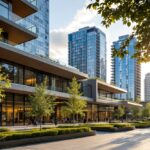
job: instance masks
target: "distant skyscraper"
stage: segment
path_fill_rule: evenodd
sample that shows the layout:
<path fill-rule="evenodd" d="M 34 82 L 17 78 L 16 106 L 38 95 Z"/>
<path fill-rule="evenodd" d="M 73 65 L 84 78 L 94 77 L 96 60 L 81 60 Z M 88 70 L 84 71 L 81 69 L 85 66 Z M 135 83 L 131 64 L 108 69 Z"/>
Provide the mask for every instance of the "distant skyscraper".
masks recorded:
<path fill-rule="evenodd" d="M 30 53 L 39 55 L 48 57 L 49 55 L 49 0 L 32 0 L 33 4 L 37 6 L 38 10 L 36 13 L 28 17 L 27 20 L 30 20 L 36 27 L 36 29 L 35 29 L 38 35 L 38 38 L 29 42 L 28 42 L 24 44 L 25 48 L 25 52 L 26 51 Z"/>
<path fill-rule="evenodd" d="M 150 101 L 150 73 L 147 73 L 145 77 L 145 90 L 144 88 L 145 96 L 145 101 Z"/>
<path fill-rule="evenodd" d="M 70 65 L 77 68 L 81 71 L 88 74 L 91 77 L 98 77 L 102 79 L 102 80 L 106 80 L 106 36 L 104 32 L 103 32 L 99 29 L 95 27 L 87 27 L 79 29 L 77 32 L 76 32 L 69 34 L 68 38 L 69 42 L 68 44 L 69 46 L 69 65 Z"/>
<path fill-rule="evenodd" d="M 116 57 L 117 58 L 112 58 L 113 62 L 112 60 L 112 82 L 117 85 L 117 86 L 122 88 L 126 90 L 127 90 L 127 94 L 120 94 L 116 95 L 116 98 L 120 99 L 131 100 L 133 101 L 140 98 L 141 96 L 141 68 L 140 64 L 138 64 L 136 59 L 132 59 L 131 56 L 134 54 L 135 50 L 136 39 L 134 37 L 129 44 L 129 46 L 125 49 L 129 51 L 129 54 L 124 57 L 123 59 Z M 118 41 L 113 42 L 113 46 L 117 49 L 119 49 L 122 43 L 128 36 L 129 35 L 123 35 L 125 36 L 120 36 Z"/>

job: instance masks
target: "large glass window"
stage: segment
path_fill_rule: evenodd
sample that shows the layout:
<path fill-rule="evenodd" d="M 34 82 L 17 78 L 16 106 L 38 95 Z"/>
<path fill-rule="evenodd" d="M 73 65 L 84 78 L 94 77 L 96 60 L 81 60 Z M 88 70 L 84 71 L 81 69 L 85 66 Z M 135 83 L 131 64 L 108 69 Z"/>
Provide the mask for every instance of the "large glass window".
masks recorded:
<path fill-rule="evenodd" d="M 23 84 L 23 68 L 22 67 L 14 66 L 14 83 L 18 83 Z"/>
<path fill-rule="evenodd" d="M 58 77 L 57 76 L 55 82 L 56 82 L 55 86 L 56 84 L 56 91 L 60 91 L 61 93 L 62 89 L 62 80 Z"/>
<path fill-rule="evenodd" d="M 25 69 L 25 78 L 24 76 L 25 81 L 25 85 L 31 86 L 35 86 L 36 82 L 36 75 L 33 71 Z"/>
<path fill-rule="evenodd" d="M 13 66 L 9 64 L 3 63 L 2 64 L 2 71 L 4 71 L 8 76 L 8 77 L 12 83 L 14 80 L 13 81 L 14 78 L 14 71 L 13 73 L 14 69 L 13 71 Z"/>
<path fill-rule="evenodd" d="M 24 121 L 24 97 L 20 95 L 15 95 L 14 98 L 14 125 L 23 125 Z"/>
<path fill-rule="evenodd" d="M 2 71 L 6 73 L 7 74 L 9 79 L 10 79 L 12 83 L 23 84 L 27 85 L 28 86 L 35 86 L 35 84 L 40 84 L 45 80 L 43 79 L 47 78 L 47 85 L 48 89 L 56 91 L 65 92 L 66 92 L 66 88 L 69 84 L 70 80 L 68 79 L 63 78 L 55 75 L 54 74 L 50 74 L 38 71 L 39 70 L 30 69 L 32 68 L 28 69 L 28 68 L 21 65 L 15 64 L 1 60 L 0 59 L 0 64 L 2 67 Z"/>
<path fill-rule="evenodd" d="M 0 110 L 2 113 L 2 118 L 0 115 L 0 117 L 2 120 L 2 126 L 6 126 L 7 124 L 6 125 L 7 115 L 7 108 L 6 99 L 4 99 L 2 100 L 2 104 L 0 104 L 1 109 L 0 107 L 1 110 Z M 1 113 L 0 112 L 0 114 L 1 114 Z"/>
<path fill-rule="evenodd" d="M 11 94 L 7 94 L 6 98 L 7 104 L 7 124 L 8 126 L 12 126 L 14 121 L 14 117 L 13 104 L 14 103 L 13 99 L 13 95 Z"/>

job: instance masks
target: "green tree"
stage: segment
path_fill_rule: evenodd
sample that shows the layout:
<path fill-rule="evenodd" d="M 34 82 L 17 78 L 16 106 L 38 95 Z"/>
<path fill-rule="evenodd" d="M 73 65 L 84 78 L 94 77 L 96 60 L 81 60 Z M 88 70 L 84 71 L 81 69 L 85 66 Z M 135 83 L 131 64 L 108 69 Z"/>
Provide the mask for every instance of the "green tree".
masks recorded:
<path fill-rule="evenodd" d="M 45 78 L 44 82 L 39 85 L 37 85 L 35 86 L 35 90 L 33 94 L 31 95 L 30 96 L 31 107 L 32 109 L 31 113 L 36 119 L 40 120 L 40 131 L 41 129 L 42 117 L 45 116 L 50 116 L 53 112 L 54 114 L 55 102 L 56 97 L 51 95 L 48 95 L 47 92 L 47 79 Z"/>
<path fill-rule="evenodd" d="M 75 115 L 79 116 L 77 115 L 83 116 L 87 106 L 87 102 L 83 99 L 81 97 L 82 93 L 80 92 L 80 88 L 81 86 L 77 81 L 75 77 L 72 80 L 71 84 L 70 82 L 70 87 L 67 88 L 68 93 L 70 94 L 70 99 L 69 97 L 68 101 L 65 102 L 65 106 L 62 107 L 62 111 L 65 112 L 63 113 L 69 116 L 71 116 L 72 114 L 73 122 L 75 122 Z"/>
<path fill-rule="evenodd" d="M 112 46 L 113 52 L 113 56 L 117 56 L 123 58 L 128 52 L 128 51 L 124 49 L 129 45 L 129 43 L 133 37 L 137 37 L 137 43 L 135 47 L 137 51 L 136 51 L 132 57 L 138 59 L 140 63 L 141 62 L 146 62 L 150 61 L 150 1 L 148 0 L 102 0 L 104 1 L 98 0 L 92 0 L 91 4 L 88 5 L 88 8 L 96 10 L 102 17 L 102 23 L 105 27 L 109 27 L 112 24 L 119 20 L 122 20 L 123 24 L 129 26 L 133 25 L 132 26 L 133 32 L 122 44 L 122 45 L 119 50 L 118 50 L 113 47 Z"/>
<path fill-rule="evenodd" d="M 10 80 L 8 79 L 8 75 L 3 72 L 1 66 L 0 67 L 0 103 L 3 101 L 1 100 L 5 98 L 5 89 L 12 87 L 11 86 Z"/>
<path fill-rule="evenodd" d="M 132 110 L 132 116 L 136 119 L 137 119 L 142 116 L 142 109 L 138 107 L 133 107 Z"/>
<path fill-rule="evenodd" d="M 141 98 L 140 97 L 136 97 L 135 102 L 139 104 L 141 102 Z"/>
<path fill-rule="evenodd" d="M 144 106 L 143 111 L 142 113 L 143 117 L 148 117 L 146 118 L 150 117 L 150 102 L 148 103 Z"/>
<path fill-rule="evenodd" d="M 113 116 L 114 114 L 114 118 L 115 117 L 118 119 L 122 118 L 125 114 L 125 110 L 123 106 L 119 106 L 118 109 L 115 110 Z"/>

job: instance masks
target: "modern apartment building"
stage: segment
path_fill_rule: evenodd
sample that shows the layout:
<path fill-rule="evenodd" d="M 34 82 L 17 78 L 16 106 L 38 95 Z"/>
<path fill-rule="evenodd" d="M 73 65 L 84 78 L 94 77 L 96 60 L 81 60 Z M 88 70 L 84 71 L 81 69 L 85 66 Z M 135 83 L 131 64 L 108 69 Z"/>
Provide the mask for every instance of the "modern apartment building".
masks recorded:
<path fill-rule="evenodd" d="M 33 14 L 28 17 L 27 16 L 27 21 L 28 20 L 34 24 L 36 28 L 34 29 L 36 32 L 38 36 L 36 39 L 28 42 L 23 45 L 25 51 L 33 54 L 38 55 L 45 57 L 49 57 L 49 0 L 27 0 L 29 1 L 34 5 L 36 6 L 38 10 L 37 12 Z"/>
<path fill-rule="evenodd" d="M 112 83 L 113 83 L 117 86 L 126 90 L 127 90 L 127 93 L 123 94 L 118 94 L 117 93 L 116 98 L 121 99 L 135 101 L 136 99 L 140 99 L 141 95 L 141 68 L 140 64 L 138 64 L 136 59 L 132 59 L 131 56 L 134 54 L 135 50 L 136 39 L 134 37 L 129 44 L 129 46 L 125 49 L 129 51 L 129 54 L 124 57 L 123 59 L 116 57 L 117 58 L 112 58 Z M 122 35 L 124 36 L 120 36 L 118 41 L 113 42 L 113 46 L 117 49 L 119 49 L 121 45 L 125 40 L 128 36 L 129 35 Z"/>
<path fill-rule="evenodd" d="M 70 65 L 77 68 L 81 71 L 88 74 L 91 77 L 96 77 L 100 78 L 105 81 L 106 81 L 106 36 L 104 32 L 103 32 L 99 29 L 95 27 L 87 27 L 79 29 L 77 32 L 76 32 L 69 34 L 68 38 L 69 54 L 69 65 Z"/>
<path fill-rule="evenodd" d="M 133 103 L 119 101 L 112 99 L 116 93 L 124 93 L 127 91 L 125 90 L 95 79 L 88 79 L 88 75 L 79 71 L 79 70 L 71 67 L 67 67 L 62 65 L 47 58 L 32 54 L 22 50 L 22 46 L 19 45 L 36 39 L 40 36 L 35 31 L 23 24 L 26 20 L 25 18 L 37 12 L 38 8 L 27 0 L 20 0 L 4 1 L 0 0 L 0 60 L 0 64 L 2 67 L 2 71 L 6 73 L 11 82 L 11 87 L 8 89 L 6 89 L 6 95 L 5 99 L 2 99 L 2 103 L 0 103 L 0 126 L 27 125 L 32 123 L 33 118 L 28 115 L 31 110 L 29 95 L 33 93 L 35 84 L 39 84 L 43 82 L 44 78 L 47 77 L 48 79 L 48 84 L 47 95 L 54 95 L 57 97 L 56 101 L 61 102 L 68 100 L 70 96 L 66 91 L 66 86 L 68 86 L 74 76 L 82 85 L 83 98 L 88 102 L 87 110 L 85 113 L 85 119 L 88 121 L 103 121 L 109 119 L 114 109 L 119 105 L 138 105 Z M 63 118 L 61 111 L 62 103 L 55 106 L 55 116 L 58 120 L 58 122 L 62 122 Z M 52 123 L 52 118 L 43 116 L 43 122 L 48 123 Z M 21 20 L 13 18 L 12 15 L 14 13 L 21 17 Z"/>
<path fill-rule="evenodd" d="M 150 73 L 148 73 L 145 75 L 144 86 L 144 91 L 145 95 L 144 100 L 146 101 L 150 101 Z"/>

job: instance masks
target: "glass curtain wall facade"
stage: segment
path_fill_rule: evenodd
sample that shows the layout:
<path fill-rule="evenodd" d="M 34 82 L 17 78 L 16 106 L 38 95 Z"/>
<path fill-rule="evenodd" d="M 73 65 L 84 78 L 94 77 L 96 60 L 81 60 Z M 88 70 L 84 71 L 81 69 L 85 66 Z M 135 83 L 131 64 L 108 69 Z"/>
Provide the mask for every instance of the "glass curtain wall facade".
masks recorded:
<path fill-rule="evenodd" d="M 36 5 L 38 9 L 38 12 L 26 18 L 32 22 L 36 25 L 36 33 L 38 34 L 38 38 L 34 40 L 27 42 L 23 44 L 24 48 L 25 51 L 30 53 L 46 57 L 49 57 L 49 0 L 36 0 Z"/>
<path fill-rule="evenodd" d="M 69 86 L 70 81 L 72 80 L 68 79 L 58 76 L 57 75 L 44 72 L 31 68 L 21 65 L 10 62 L 0 59 L 0 66 L 2 66 L 2 71 L 6 73 L 11 82 L 12 83 L 30 86 L 34 87 L 36 85 L 34 84 L 39 84 L 44 81 L 45 77 L 47 77 L 48 81 L 48 85 L 47 85 L 49 90 L 67 93 L 66 87 Z M 31 110 L 31 105 L 29 101 L 29 96 L 27 95 L 12 93 L 6 93 L 6 98 L 2 100 L 2 103 L 0 103 L 0 126 L 9 126 L 18 125 L 33 124 L 34 118 L 28 115 Z M 43 123 L 50 122 L 48 123 L 52 122 L 52 118 L 51 118 L 44 116 L 43 119 Z"/>
<path fill-rule="evenodd" d="M 51 90 L 61 92 L 66 92 L 66 88 L 71 80 L 57 76 L 58 75 L 51 74 L 30 68 L 20 65 L 3 60 L 0 59 L 0 66 L 2 66 L 2 71 L 6 73 L 7 73 L 8 77 L 12 83 L 20 84 L 30 86 L 35 86 L 35 84 L 39 84 L 43 82 L 45 78 L 46 76 L 48 80 L 48 85 L 47 85 L 49 90 Z"/>
<path fill-rule="evenodd" d="M 112 82 L 117 86 L 126 90 L 127 90 L 127 93 L 125 94 L 117 94 L 116 93 L 115 98 L 120 99 L 135 101 L 138 98 L 140 98 L 140 81 L 141 77 L 140 70 L 140 65 L 138 64 L 136 59 L 132 59 L 131 56 L 134 54 L 135 50 L 136 40 L 134 37 L 131 42 L 130 42 L 128 47 L 126 47 L 126 50 L 130 51 L 129 52 L 128 56 L 127 54 L 123 59 L 116 57 L 117 58 L 113 58 L 113 71 Z M 122 43 L 128 36 L 129 35 L 123 35 L 125 36 L 120 36 L 118 41 L 114 42 L 113 41 L 113 46 L 117 49 L 119 49 Z"/>
<path fill-rule="evenodd" d="M 69 65 L 70 65 L 77 68 L 78 69 L 82 72 L 86 73 L 91 77 L 96 77 L 100 78 L 105 81 L 106 81 L 106 37 L 104 33 L 99 29 L 95 27 L 84 27 L 86 28 L 79 29 L 79 31 L 72 33 L 68 35 L 69 56 Z"/>

